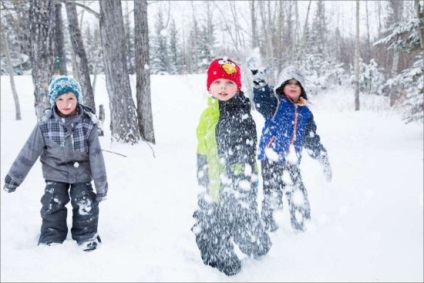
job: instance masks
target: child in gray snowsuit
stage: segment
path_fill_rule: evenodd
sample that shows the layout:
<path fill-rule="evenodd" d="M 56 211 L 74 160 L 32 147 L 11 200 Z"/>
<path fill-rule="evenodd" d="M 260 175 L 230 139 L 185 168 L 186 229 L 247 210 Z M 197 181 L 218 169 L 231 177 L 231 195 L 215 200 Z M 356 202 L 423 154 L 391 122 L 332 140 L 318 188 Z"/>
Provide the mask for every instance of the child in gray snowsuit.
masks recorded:
<path fill-rule="evenodd" d="M 63 243 L 68 234 L 66 204 L 71 201 L 73 211 L 72 238 L 86 251 L 95 250 L 101 241 L 97 233 L 99 212 L 99 202 L 107 198 L 108 186 L 104 161 L 97 133 L 96 123 L 97 119 L 91 109 L 81 104 L 82 100 L 81 88 L 78 82 L 69 77 L 59 76 L 52 81 L 49 87 L 48 98 L 52 107 L 46 110 L 41 120 L 35 127 L 5 178 L 4 190 L 9 193 L 15 191 L 17 187 L 21 185 L 39 156 L 42 164 L 43 177 L 46 181 L 45 191 L 41 199 L 42 207 L 41 211 L 42 223 L 39 244 L 51 245 Z M 96 189 L 94 194 L 91 183 L 93 179 Z"/>
<path fill-rule="evenodd" d="M 202 189 L 199 194 L 199 208 L 194 214 L 196 222 L 192 229 L 196 236 L 196 242 L 200 250 L 203 263 L 214 267 L 229 276 L 237 274 L 241 269 L 241 263 L 234 250 L 233 243 L 237 244 L 242 252 L 254 258 L 267 254 L 271 246 L 270 239 L 263 227 L 258 211 L 256 198 L 258 178 L 255 153 L 257 140 L 255 123 L 250 112 L 250 102 L 241 91 L 241 77 L 239 65 L 227 58 L 219 58 L 212 61 L 207 72 L 207 88 L 212 97 L 209 97 L 208 106 L 201 115 L 197 130 L 198 145 L 197 150 L 198 183 Z"/>

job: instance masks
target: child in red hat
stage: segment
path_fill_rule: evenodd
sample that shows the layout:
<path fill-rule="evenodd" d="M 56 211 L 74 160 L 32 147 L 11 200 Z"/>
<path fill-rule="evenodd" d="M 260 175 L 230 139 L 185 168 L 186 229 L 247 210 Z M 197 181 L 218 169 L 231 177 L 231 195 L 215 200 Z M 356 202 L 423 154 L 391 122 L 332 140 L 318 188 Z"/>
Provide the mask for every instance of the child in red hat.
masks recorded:
<path fill-rule="evenodd" d="M 256 145 L 257 141 L 256 126 L 250 112 L 250 103 L 241 90 L 241 76 L 240 67 L 232 60 L 228 58 L 218 58 L 211 62 L 207 72 L 207 89 L 211 96 L 208 100 L 208 105 L 202 114 L 197 129 L 198 146 L 197 151 L 198 182 L 201 189 L 199 196 L 199 207 L 194 214 L 196 222 L 192 229 L 196 236 L 196 242 L 200 250 L 202 259 L 205 264 L 214 267 L 229 276 L 237 274 L 241 268 L 241 263 L 234 251 L 233 242 L 237 244 L 242 252 L 252 257 L 256 258 L 267 254 L 271 246 L 270 239 L 262 225 L 257 206 L 257 189 L 258 179 L 256 159 Z"/>

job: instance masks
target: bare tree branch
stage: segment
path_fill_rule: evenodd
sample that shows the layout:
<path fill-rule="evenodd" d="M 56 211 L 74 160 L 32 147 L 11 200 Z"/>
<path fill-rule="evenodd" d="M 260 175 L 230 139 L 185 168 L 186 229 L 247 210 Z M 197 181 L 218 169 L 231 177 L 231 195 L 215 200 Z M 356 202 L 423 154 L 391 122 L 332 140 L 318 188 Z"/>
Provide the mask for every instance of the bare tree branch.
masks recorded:
<path fill-rule="evenodd" d="M 95 16 L 98 20 L 100 17 L 100 13 L 97 12 L 85 5 L 79 3 L 75 1 L 72 1 L 75 5 L 80 7 L 84 9 L 88 12 Z M 55 2 L 63 3 L 65 4 L 70 1 L 67 0 L 55 0 Z"/>

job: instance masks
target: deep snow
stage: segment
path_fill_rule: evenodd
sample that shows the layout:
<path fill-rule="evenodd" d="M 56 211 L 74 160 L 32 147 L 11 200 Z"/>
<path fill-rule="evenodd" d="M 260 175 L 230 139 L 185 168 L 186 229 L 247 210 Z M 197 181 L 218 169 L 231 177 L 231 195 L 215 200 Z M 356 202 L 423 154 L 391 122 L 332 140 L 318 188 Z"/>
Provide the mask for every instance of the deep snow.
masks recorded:
<path fill-rule="evenodd" d="M 58 282 L 211 281 L 231 282 L 254 281 L 423 281 L 423 125 L 402 123 L 399 112 L 389 109 L 386 98 L 371 96 L 361 96 L 361 111 L 354 111 L 353 89 L 341 88 L 310 98 L 321 139 L 328 150 L 333 172 L 333 182 L 327 183 L 317 162 L 304 154 L 301 169 L 311 202 L 312 220 L 305 233 L 295 233 L 290 226 L 287 209 L 276 211 L 276 217 L 281 229 L 271 234 L 273 245 L 269 254 L 258 261 L 243 256 L 242 272 L 233 277 L 228 277 L 213 268 L 203 265 L 190 228 L 194 222 L 192 214 L 197 204 L 196 163 L 196 142 L 195 131 L 199 116 L 206 104 L 205 75 L 182 76 L 152 76 L 152 99 L 155 131 L 157 144 L 149 146 L 143 142 L 134 146 L 111 143 L 109 125 L 108 99 L 104 77 L 98 77 L 95 97 L 97 105 L 104 103 L 106 110 L 105 137 L 101 138 L 103 149 L 124 154 L 127 158 L 104 151 L 110 189 L 108 199 L 100 205 L 99 233 L 103 241 L 101 248 L 91 253 L 82 252 L 69 236 L 63 245 L 48 247 L 37 246 L 41 219 L 39 213 L 44 185 L 40 163 L 36 163 L 23 184 L 12 194 L 1 191 L 1 282 Z M 15 122 L 13 99 L 8 76 L 1 76 L 1 186 L 9 168 L 29 135 L 36 122 L 33 105 L 33 89 L 31 76 L 15 76 L 23 119 Z M 264 121 L 255 110 L 253 113 L 259 132 Z M 67 218 L 70 227 L 71 213 L 70 209 Z M 135 78 L 131 77 L 132 87 L 135 88 Z"/>

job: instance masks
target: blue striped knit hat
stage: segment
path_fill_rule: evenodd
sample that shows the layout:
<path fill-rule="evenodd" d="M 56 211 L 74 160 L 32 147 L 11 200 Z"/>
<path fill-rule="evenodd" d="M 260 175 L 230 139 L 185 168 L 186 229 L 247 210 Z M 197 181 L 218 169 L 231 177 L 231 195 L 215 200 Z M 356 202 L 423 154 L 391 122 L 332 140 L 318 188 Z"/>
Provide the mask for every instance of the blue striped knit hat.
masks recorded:
<path fill-rule="evenodd" d="M 49 101 L 52 106 L 54 105 L 57 98 L 61 95 L 68 92 L 72 92 L 75 96 L 77 100 L 78 103 L 82 104 L 82 93 L 80 85 L 77 81 L 70 77 L 64 76 L 55 76 L 49 86 L 48 92 L 48 97 L 47 97 Z"/>

